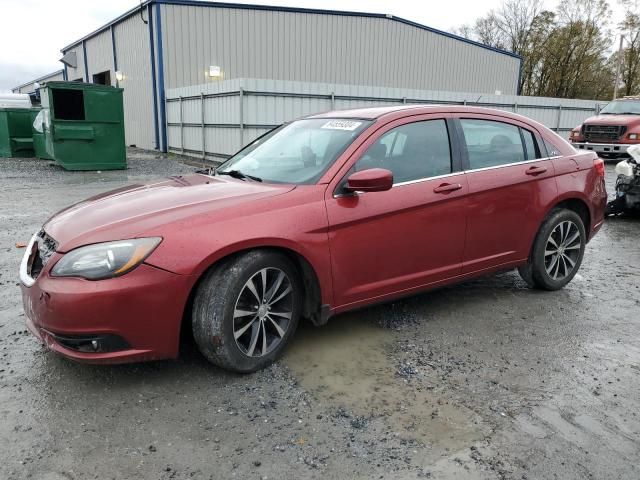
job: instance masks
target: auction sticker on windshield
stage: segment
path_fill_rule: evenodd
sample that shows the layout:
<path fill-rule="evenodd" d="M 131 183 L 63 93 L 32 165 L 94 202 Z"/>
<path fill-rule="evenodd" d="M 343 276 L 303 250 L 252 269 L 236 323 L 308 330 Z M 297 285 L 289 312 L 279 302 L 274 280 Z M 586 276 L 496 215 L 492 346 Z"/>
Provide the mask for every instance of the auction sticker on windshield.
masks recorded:
<path fill-rule="evenodd" d="M 352 131 L 358 128 L 363 122 L 344 120 L 331 120 L 324 124 L 321 128 L 324 129 L 343 130 Z"/>

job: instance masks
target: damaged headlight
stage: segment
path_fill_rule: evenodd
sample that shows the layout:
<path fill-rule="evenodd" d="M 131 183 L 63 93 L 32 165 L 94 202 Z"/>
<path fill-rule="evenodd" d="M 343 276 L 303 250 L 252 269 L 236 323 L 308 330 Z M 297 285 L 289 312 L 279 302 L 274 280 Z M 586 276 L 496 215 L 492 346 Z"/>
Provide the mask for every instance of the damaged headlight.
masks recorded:
<path fill-rule="evenodd" d="M 132 270 L 144 261 L 160 243 L 162 239 L 158 237 L 152 237 L 101 243 L 80 247 L 67 253 L 56 263 L 51 272 L 51 276 L 62 277 L 80 277 L 91 280 L 97 280 L 121 276 Z"/>

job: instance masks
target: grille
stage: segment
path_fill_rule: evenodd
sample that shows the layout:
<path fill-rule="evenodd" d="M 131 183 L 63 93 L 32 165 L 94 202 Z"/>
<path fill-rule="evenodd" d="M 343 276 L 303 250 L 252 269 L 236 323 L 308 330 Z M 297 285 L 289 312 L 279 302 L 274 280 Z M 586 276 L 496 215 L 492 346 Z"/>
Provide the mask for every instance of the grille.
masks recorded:
<path fill-rule="evenodd" d="M 36 279 L 44 268 L 55 251 L 57 247 L 57 242 L 44 231 L 44 229 L 41 229 L 36 236 L 36 244 L 33 252 L 33 256 L 29 266 L 28 265 L 27 273 L 34 279 Z"/>
<path fill-rule="evenodd" d="M 627 127 L 623 126 L 595 125 L 585 125 L 583 128 L 583 134 L 586 141 L 591 142 L 600 142 L 617 141 L 623 136 L 626 131 Z"/>

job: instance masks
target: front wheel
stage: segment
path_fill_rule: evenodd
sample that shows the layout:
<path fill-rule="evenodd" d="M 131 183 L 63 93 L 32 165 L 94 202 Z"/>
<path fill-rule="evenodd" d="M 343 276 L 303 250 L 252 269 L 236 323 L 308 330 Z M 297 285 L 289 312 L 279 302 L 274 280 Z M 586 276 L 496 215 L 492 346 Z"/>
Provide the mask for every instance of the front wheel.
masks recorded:
<path fill-rule="evenodd" d="M 556 209 L 550 213 L 543 223 L 536 237 L 529 262 L 523 266 L 519 267 L 519 272 L 522 277 L 530 286 L 546 290 L 557 290 L 562 288 L 572 280 L 579 268 L 583 258 L 586 241 L 586 234 L 584 224 L 580 216 L 573 211 L 565 209 Z"/>
<path fill-rule="evenodd" d="M 296 330 L 300 314 L 301 294 L 300 282 L 297 270 L 290 260 L 280 253 L 256 250 L 225 261 L 211 269 L 202 280 L 196 292 L 193 309 L 193 332 L 195 340 L 204 356 L 213 363 L 228 370 L 244 373 L 252 372 L 270 365 L 279 355 Z"/>

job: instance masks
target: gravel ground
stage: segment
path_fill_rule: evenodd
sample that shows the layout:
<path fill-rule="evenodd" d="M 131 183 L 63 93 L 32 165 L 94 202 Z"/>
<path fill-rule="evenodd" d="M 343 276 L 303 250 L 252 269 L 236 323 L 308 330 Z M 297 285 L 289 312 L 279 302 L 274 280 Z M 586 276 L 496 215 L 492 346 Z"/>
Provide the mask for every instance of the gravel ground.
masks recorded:
<path fill-rule="evenodd" d="M 88 366 L 69 362 L 45 350 L 26 332 L 16 273 L 23 250 L 14 245 L 27 239 L 52 213 L 75 201 L 126 184 L 194 170 L 172 159 L 132 150 L 128 170 L 119 172 L 66 172 L 46 161 L 0 159 L 0 479 L 212 479 L 216 478 L 327 479 L 363 478 L 512 479 L 640 479 L 640 275 L 639 220 L 610 219 L 588 247 L 580 274 L 565 290 L 551 293 L 529 290 L 514 272 L 432 292 L 402 301 L 335 317 L 322 329 L 303 325 L 283 359 L 269 369 L 247 376 L 231 375 L 208 364 L 187 341 L 178 360 L 121 366 Z M 613 183 L 613 165 L 607 165 L 608 182 Z"/>

